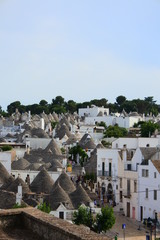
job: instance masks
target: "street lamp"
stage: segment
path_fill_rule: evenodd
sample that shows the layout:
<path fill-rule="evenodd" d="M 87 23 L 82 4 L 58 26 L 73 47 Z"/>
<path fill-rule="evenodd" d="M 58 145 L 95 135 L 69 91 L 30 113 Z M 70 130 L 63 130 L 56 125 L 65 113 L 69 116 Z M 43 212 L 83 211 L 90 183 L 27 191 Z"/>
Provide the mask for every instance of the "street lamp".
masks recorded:
<path fill-rule="evenodd" d="M 156 240 L 156 232 L 157 220 L 157 212 L 155 212 L 155 240 Z"/>

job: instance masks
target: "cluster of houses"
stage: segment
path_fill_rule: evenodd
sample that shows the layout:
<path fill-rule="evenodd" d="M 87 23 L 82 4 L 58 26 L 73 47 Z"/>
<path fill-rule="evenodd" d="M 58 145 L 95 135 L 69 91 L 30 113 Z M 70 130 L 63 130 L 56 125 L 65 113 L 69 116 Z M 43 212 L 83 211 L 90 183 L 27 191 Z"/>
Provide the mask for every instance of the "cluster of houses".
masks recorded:
<path fill-rule="evenodd" d="M 73 212 L 82 204 L 96 211 L 97 205 L 100 207 L 105 204 L 110 204 L 115 210 L 123 213 L 128 217 L 141 221 L 145 218 L 155 218 L 155 213 L 160 220 L 160 208 L 159 204 L 160 194 L 160 138 L 158 133 L 154 136 L 146 138 L 136 137 L 112 139 L 108 139 L 111 143 L 109 148 L 105 148 L 101 142 L 104 135 L 104 128 L 95 124 L 101 122 L 105 122 L 107 126 L 117 124 L 121 127 L 128 129 L 140 121 L 145 121 L 152 120 L 159 123 L 159 117 L 149 116 L 145 117 L 135 113 L 128 114 L 124 111 L 118 114 L 109 114 L 109 110 L 103 107 L 92 106 L 91 108 L 79 109 L 79 113 L 69 114 L 59 114 L 54 113 L 48 115 L 44 113 L 32 116 L 30 112 L 22 114 L 17 111 L 7 119 L 0 117 L 0 148 L 10 145 L 12 149 L 8 151 L 0 151 L 0 209 L 7 208 L 12 208 L 16 202 L 36 207 L 44 201 L 51 207 L 51 213 L 58 217 L 71 220 Z M 72 172 L 67 172 L 67 165 L 69 161 L 69 149 L 78 145 L 87 153 L 88 159 L 82 168 L 79 163 L 79 156 L 77 156 L 77 163 L 70 162 L 72 165 Z M 96 181 L 91 186 L 90 182 L 72 181 L 80 176 L 84 177 L 86 173 L 96 175 Z M 97 200 L 96 206 L 92 203 Z"/>

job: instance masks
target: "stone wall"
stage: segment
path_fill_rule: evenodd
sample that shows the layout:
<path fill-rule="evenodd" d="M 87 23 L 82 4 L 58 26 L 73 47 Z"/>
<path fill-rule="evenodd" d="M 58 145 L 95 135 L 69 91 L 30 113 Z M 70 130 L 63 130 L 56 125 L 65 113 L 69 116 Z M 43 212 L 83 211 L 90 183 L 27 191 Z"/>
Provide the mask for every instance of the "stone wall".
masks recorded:
<path fill-rule="evenodd" d="M 6 210 L 0 211 L 0 226 L 5 227 L 13 227 L 19 225 L 23 225 L 23 228 L 25 228 L 33 232 L 33 233 L 37 233 L 42 239 L 47 240 L 64 240 L 62 239 L 69 240 L 108 240 L 108 237 L 103 236 L 95 233 L 91 231 L 87 228 L 82 226 L 78 226 L 67 222 L 61 219 L 55 217 L 46 213 L 44 213 L 39 210 L 32 208 L 26 208 L 22 209 L 16 209 Z"/>

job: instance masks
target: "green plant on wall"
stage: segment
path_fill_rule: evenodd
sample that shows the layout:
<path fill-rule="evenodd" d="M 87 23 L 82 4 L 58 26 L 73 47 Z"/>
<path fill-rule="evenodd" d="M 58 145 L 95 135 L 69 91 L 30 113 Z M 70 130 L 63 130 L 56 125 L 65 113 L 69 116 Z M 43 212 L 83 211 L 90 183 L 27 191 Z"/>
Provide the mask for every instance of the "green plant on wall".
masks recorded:
<path fill-rule="evenodd" d="M 38 209 L 44 212 L 49 213 L 50 213 L 51 209 L 50 205 L 47 205 L 45 201 L 44 203 L 43 203 L 39 205 L 38 205 L 37 209 Z"/>

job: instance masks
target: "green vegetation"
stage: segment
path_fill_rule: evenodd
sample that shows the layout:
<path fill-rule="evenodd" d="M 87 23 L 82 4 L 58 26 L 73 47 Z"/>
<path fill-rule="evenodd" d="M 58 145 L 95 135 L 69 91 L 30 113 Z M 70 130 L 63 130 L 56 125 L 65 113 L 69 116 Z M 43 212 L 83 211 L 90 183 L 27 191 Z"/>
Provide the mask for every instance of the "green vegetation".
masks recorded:
<path fill-rule="evenodd" d="M 27 207 L 25 203 L 22 203 L 20 206 L 17 202 L 15 205 L 14 203 L 13 209 L 22 208 L 23 208 Z"/>
<path fill-rule="evenodd" d="M 96 177 L 95 173 L 91 172 L 93 173 L 89 173 L 87 172 L 84 176 L 84 181 L 89 180 L 94 183 L 95 181 L 96 183 Z"/>
<path fill-rule="evenodd" d="M 56 122 L 52 121 L 51 123 L 52 129 L 56 129 L 55 128 L 58 122 Z"/>
<path fill-rule="evenodd" d="M 73 223 L 77 224 L 75 225 L 80 225 L 82 224 L 91 228 L 93 223 L 93 216 L 89 208 L 88 208 L 84 206 L 80 206 L 78 209 L 78 211 L 74 211 L 73 216 L 73 220 L 72 218 Z"/>
<path fill-rule="evenodd" d="M 104 147 L 109 148 L 113 145 L 111 144 L 113 143 L 103 140 L 101 142 Z"/>
<path fill-rule="evenodd" d="M 44 212 L 49 213 L 50 213 L 51 209 L 50 205 L 47 205 L 45 201 L 44 203 L 43 203 L 39 205 L 38 205 L 37 209 L 38 209 Z"/>
<path fill-rule="evenodd" d="M 114 125 L 116 126 L 108 126 L 105 132 L 104 133 L 104 137 L 113 137 L 117 138 L 119 137 L 123 137 L 127 136 L 128 133 L 126 129 L 118 126 L 119 125 Z"/>
<path fill-rule="evenodd" d="M 6 145 L 5 146 L 1 146 L 0 149 L 3 151 L 8 151 L 12 150 L 12 146 Z"/>
<path fill-rule="evenodd" d="M 134 128 L 139 127 L 141 130 L 141 137 L 149 137 L 153 134 L 154 134 L 156 130 L 160 130 L 160 126 L 156 123 L 154 123 L 151 121 L 143 122 L 145 121 L 141 121 L 139 122 L 133 126 Z"/>
<path fill-rule="evenodd" d="M 69 150 L 70 157 L 69 158 L 69 159 L 74 161 L 77 162 L 77 157 L 79 154 L 80 159 L 80 163 L 82 167 L 85 160 L 86 162 L 88 158 L 88 157 L 87 153 L 78 145 L 73 147 Z"/>
<path fill-rule="evenodd" d="M 66 149 L 62 147 L 61 150 L 62 154 L 65 154 L 66 153 Z"/>
<path fill-rule="evenodd" d="M 95 224 L 94 229 L 95 227 L 96 232 L 100 232 L 99 233 L 103 231 L 104 232 L 105 232 L 110 229 L 112 228 L 112 227 L 115 223 L 115 218 L 114 214 L 113 209 L 112 207 L 104 206 L 106 207 L 102 207 L 101 212 L 96 215 Z"/>
<path fill-rule="evenodd" d="M 108 100 L 104 98 L 100 99 L 94 99 L 90 101 L 81 103 L 76 103 L 76 102 L 72 100 L 66 101 L 65 100 L 62 96 L 57 96 L 53 98 L 51 103 L 49 103 L 45 100 L 43 99 L 37 104 L 35 103 L 31 105 L 22 105 L 20 101 L 16 101 L 11 103 L 7 106 L 7 113 L 0 108 L 0 114 L 4 116 L 8 114 L 10 115 L 15 112 L 16 109 L 18 109 L 20 113 L 25 112 L 30 110 L 32 114 L 39 114 L 43 112 L 47 113 L 46 114 L 54 112 L 59 113 L 63 113 L 68 112 L 72 113 L 76 112 L 79 108 L 86 108 L 87 106 L 91 107 L 91 105 L 95 105 L 99 107 L 104 106 L 105 108 L 109 108 L 110 113 L 111 112 L 122 112 L 123 109 L 128 113 L 136 111 L 137 112 L 143 114 L 148 114 L 152 113 L 156 116 L 160 110 L 156 101 L 153 100 L 153 96 L 145 97 L 143 101 L 143 99 L 139 99 L 127 100 L 125 96 L 121 95 L 116 98 L 116 102 L 114 103 L 108 103 Z"/>
<path fill-rule="evenodd" d="M 146 122 L 145 122 L 141 124 L 141 137 L 150 137 L 153 133 L 154 135 L 154 133 L 156 129 L 159 130 L 160 128 L 160 126 L 156 123 L 154 123 L 150 121 Z"/>
<path fill-rule="evenodd" d="M 115 218 L 113 210 L 113 208 L 109 207 L 107 205 L 104 207 L 102 207 L 101 212 L 97 214 L 97 215 L 93 217 L 93 215 L 90 209 L 84 206 L 80 206 L 77 211 L 74 212 L 72 222 L 78 225 L 82 224 L 87 226 L 91 228 L 94 231 L 99 233 L 103 231 L 104 232 L 105 232 L 113 227 L 112 226 L 115 224 Z"/>

